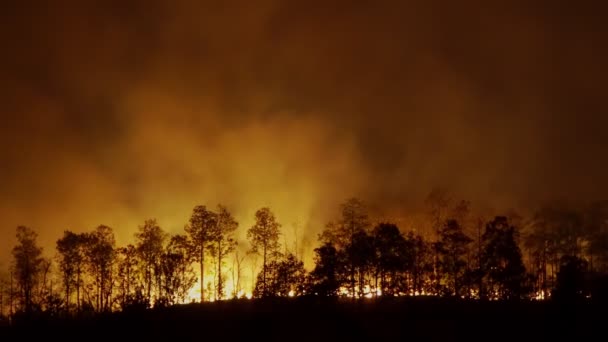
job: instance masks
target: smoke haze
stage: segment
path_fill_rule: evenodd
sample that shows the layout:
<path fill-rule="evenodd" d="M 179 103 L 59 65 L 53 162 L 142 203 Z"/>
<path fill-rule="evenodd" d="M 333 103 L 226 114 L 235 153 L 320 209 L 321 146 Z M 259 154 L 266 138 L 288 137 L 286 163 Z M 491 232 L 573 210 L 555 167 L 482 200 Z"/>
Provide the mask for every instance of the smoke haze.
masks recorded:
<path fill-rule="evenodd" d="M 355 1 L 150 1 L 8 1 L 0 15 L 0 112 L 3 118 L 0 127 L 0 260 L 8 260 L 16 225 L 23 224 L 38 230 L 47 255 L 54 253 L 54 243 L 63 230 L 86 231 L 102 223 L 115 228 L 119 244 L 129 243 L 137 226 L 153 216 L 168 232 L 181 232 L 195 204 L 225 204 L 236 215 L 242 233 L 251 226 L 256 208 L 269 205 L 288 233 L 297 225 L 299 234 L 310 243 L 345 198 L 356 195 L 384 213 L 416 211 L 432 188 L 442 187 L 475 204 L 495 208 L 531 208 L 550 200 L 587 201 L 605 199 L 608 182 L 606 79 L 608 75 L 608 31 L 605 18 L 606 5 L 600 1 L 500 1 L 490 5 L 484 1 Z"/>

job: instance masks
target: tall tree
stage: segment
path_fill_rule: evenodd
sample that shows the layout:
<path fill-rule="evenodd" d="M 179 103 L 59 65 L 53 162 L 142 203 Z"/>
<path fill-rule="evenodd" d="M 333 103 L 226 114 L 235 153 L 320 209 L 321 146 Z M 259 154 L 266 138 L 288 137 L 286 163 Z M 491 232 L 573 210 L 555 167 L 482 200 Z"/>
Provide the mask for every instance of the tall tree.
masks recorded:
<path fill-rule="evenodd" d="M 195 257 L 195 259 L 200 265 L 200 287 L 201 291 L 200 296 L 200 301 L 204 302 L 204 290 L 205 286 L 204 281 L 204 273 L 205 253 L 207 252 L 207 248 L 213 244 L 213 233 L 217 228 L 217 214 L 209 210 L 204 205 L 199 205 L 194 208 L 189 223 L 185 228 L 191 242 L 192 252 Z"/>
<path fill-rule="evenodd" d="M 351 266 L 354 266 L 356 281 L 358 285 L 357 288 L 358 289 L 357 294 L 360 297 L 366 295 L 365 291 L 367 286 L 371 288 L 369 281 L 370 271 L 376 262 L 375 257 L 374 238 L 365 231 L 360 231 L 355 234 L 353 238 L 352 243 L 347 246 L 345 252 Z"/>
<path fill-rule="evenodd" d="M 261 295 L 265 296 L 269 295 L 267 283 L 267 277 L 269 269 L 269 263 L 274 260 L 279 254 L 280 245 L 279 240 L 280 232 L 279 230 L 281 226 L 276 220 L 275 216 L 267 206 L 258 210 L 255 214 L 256 223 L 247 231 L 247 236 L 251 244 L 250 253 L 261 254 L 263 259 L 262 272 L 262 288 Z"/>
<path fill-rule="evenodd" d="M 588 262 L 576 256 L 566 255 L 560 259 L 560 268 L 557 276 L 557 280 L 555 288 L 553 291 L 553 298 L 562 301 L 568 301 L 584 299 L 588 292 L 585 279 L 588 268 Z"/>
<path fill-rule="evenodd" d="M 145 221 L 143 225 L 139 226 L 139 230 L 135 235 L 137 241 L 135 246 L 142 268 L 146 297 L 150 302 L 152 299 L 152 290 L 154 286 L 157 291 L 156 298 L 161 298 L 161 288 L 160 284 L 161 270 L 161 258 L 164 251 L 164 246 L 167 235 L 157 223 L 155 219 L 150 219 Z"/>
<path fill-rule="evenodd" d="M 382 293 L 393 294 L 397 292 L 400 283 L 399 274 L 404 271 L 412 263 L 411 250 L 408 250 L 408 244 L 396 225 L 388 223 L 381 223 L 374 228 L 373 235 L 375 251 L 376 269 L 375 285 L 376 289 L 381 289 Z"/>
<path fill-rule="evenodd" d="M 224 295 L 224 282 L 222 274 L 222 269 L 224 258 L 233 251 L 237 243 L 233 236 L 238 227 L 238 223 L 224 205 L 218 205 L 217 225 L 212 238 L 214 243 L 212 250 L 216 257 L 217 267 L 217 282 L 216 299 L 222 299 Z"/>
<path fill-rule="evenodd" d="M 196 281 L 196 277 L 192 268 L 191 248 L 187 236 L 183 235 L 175 235 L 170 238 L 170 241 L 165 251 L 162 255 L 161 264 L 164 298 L 171 304 L 181 303 L 186 299 L 188 292 L 192 287 Z"/>
<path fill-rule="evenodd" d="M 439 264 L 441 272 L 446 280 L 448 290 L 450 294 L 458 296 L 461 294 L 462 278 L 465 273 L 467 264 L 466 256 L 467 252 L 467 246 L 473 241 L 469 237 L 465 235 L 461 226 L 456 220 L 450 219 L 444 225 L 438 232 L 439 240 L 436 246 L 439 254 Z"/>
<path fill-rule="evenodd" d="M 311 281 L 311 293 L 324 297 L 332 297 L 338 295 L 338 290 L 341 285 L 341 265 L 339 253 L 338 251 L 331 242 L 326 242 L 321 246 L 314 249 L 315 255 L 315 267 L 310 275 Z"/>
<path fill-rule="evenodd" d="M 90 273 L 93 278 L 95 286 L 95 306 L 97 311 L 107 311 L 111 309 L 112 286 L 113 282 L 112 273 L 116 255 L 115 250 L 115 240 L 112 228 L 104 225 L 100 225 L 91 233 L 87 234 L 86 239 L 86 245 L 85 254 L 87 258 Z"/>
<path fill-rule="evenodd" d="M 516 299 L 521 298 L 524 293 L 525 269 L 522 259 L 520 248 L 516 242 L 517 228 L 511 225 L 506 217 L 502 216 L 498 216 L 486 225 L 486 229 L 482 238 L 484 242 L 484 247 L 482 253 L 482 262 L 484 272 L 489 282 L 488 286 L 491 295 L 504 299 Z"/>
<path fill-rule="evenodd" d="M 585 210 L 585 233 L 587 242 L 586 251 L 586 255 L 589 261 L 589 270 L 608 273 L 608 201 L 601 201 L 590 204 L 590 207 Z"/>
<path fill-rule="evenodd" d="M 406 265 L 411 281 L 411 292 L 415 295 L 421 294 L 428 292 L 427 286 L 429 275 L 433 269 L 433 256 L 428 242 L 421 236 L 410 231 L 406 236 L 406 242 L 408 246 L 408 250 L 411 254 L 407 257 L 412 260 L 411 265 Z"/>
<path fill-rule="evenodd" d="M 77 310 L 80 306 L 80 291 L 83 268 L 85 262 L 84 247 L 83 245 L 84 241 L 83 235 L 74 233 L 70 231 L 64 231 L 64 235 L 56 243 L 56 248 L 58 253 L 59 265 L 62 276 L 62 281 L 65 293 L 65 304 L 69 311 L 71 291 L 75 286 L 77 295 L 76 301 Z"/>
<path fill-rule="evenodd" d="M 117 274 L 118 278 L 120 301 L 121 306 L 124 306 L 134 293 L 138 285 L 138 264 L 139 266 L 137 251 L 134 245 L 130 244 L 125 247 L 119 248 L 117 252 L 118 264 L 118 270 Z"/>
<path fill-rule="evenodd" d="M 37 233 L 28 227 L 22 226 L 18 226 L 16 232 L 16 236 L 18 243 L 12 250 L 14 261 L 15 276 L 25 311 L 28 313 L 32 311 L 33 301 L 33 293 L 38 281 L 38 276 L 40 273 L 43 260 L 42 256 L 42 248 L 37 245 Z"/>
<path fill-rule="evenodd" d="M 359 256 L 352 254 L 356 250 L 352 248 L 348 249 L 349 246 L 354 246 L 356 236 L 361 233 L 366 232 L 370 225 L 366 207 L 363 202 L 356 198 L 351 198 L 341 205 L 341 218 L 336 222 L 330 222 L 319 238 L 324 242 L 331 242 L 339 250 L 346 251 L 346 257 L 349 273 L 348 282 L 350 286 L 349 291 L 353 299 L 356 295 L 356 291 L 357 269 L 356 260 Z"/>

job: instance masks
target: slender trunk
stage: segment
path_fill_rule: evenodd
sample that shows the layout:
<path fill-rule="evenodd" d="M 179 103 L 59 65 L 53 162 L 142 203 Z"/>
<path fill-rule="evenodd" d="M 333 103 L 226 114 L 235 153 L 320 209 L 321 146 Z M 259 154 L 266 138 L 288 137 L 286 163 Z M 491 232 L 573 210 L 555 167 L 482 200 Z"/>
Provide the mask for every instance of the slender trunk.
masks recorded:
<path fill-rule="evenodd" d="M 477 236 L 478 234 L 478 257 L 477 255 L 478 263 L 478 295 L 479 299 L 482 299 L 484 295 L 483 286 L 483 275 L 482 270 L 481 251 L 482 247 L 481 236 L 481 232 L 482 222 L 480 219 L 478 222 Z"/>
<path fill-rule="evenodd" d="M 267 255 L 267 248 L 266 244 L 264 244 L 263 249 L 263 285 L 262 296 L 264 296 L 264 298 L 267 294 L 266 289 L 266 275 L 267 267 L 266 269 Z"/>
<path fill-rule="evenodd" d="M 80 278 L 81 274 L 80 265 L 78 265 L 77 270 L 77 281 L 76 285 L 77 299 L 76 297 L 77 305 L 77 311 L 80 311 Z"/>
<path fill-rule="evenodd" d="M 201 243 L 200 256 L 200 277 L 201 281 L 200 288 L 200 302 L 203 303 L 204 299 L 204 247 Z"/>
<path fill-rule="evenodd" d="M 375 272 L 374 283 L 375 291 L 374 296 L 377 296 L 378 290 L 378 286 L 379 272 L 377 271 Z M 381 285 L 384 289 L 383 281 L 382 279 L 381 281 Z"/>
<path fill-rule="evenodd" d="M 236 286 L 235 271 L 235 262 L 233 258 L 233 261 L 232 266 L 230 272 L 231 272 L 231 276 L 233 285 L 233 292 L 232 297 L 236 297 L 237 290 Z"/>
<path fill-rule="evenodd" d="M 69 312 L 69 293 L 70 295 L 69 279 L 66 283 L 66 297 L 65 301 L 66 303 L 66 307 L 68 310 Z"/>
<path fill-rule="evenodd" d="M 221 266 L 222 256 L 221 243 L 221 239 L 218 239 L 218 275 L 217 294 L 217 298 L 218 300 L 222 298 L 223 286 L 222 277 Z"/>
<path fill-rule="evenodd" d="M 352 298 L 354 299 L 356 295 L 355 292 L 355 272 L 354 257 L 351 252 L 349 256 L 350 260 L 350 270 L 351 284 L 351 288 Z M 354 220 L 351 216 L 350 237 L 350 241 L 351 251 L 354 243 L 354 234 L 355 230 L 354 225 Z"/>
<path fill-rule="evenodd" d="M 13 312 L 13 274 L 14 273 L 10 272 L 10 292 L 9 296 L 10 310 L 10 315 L 12 318 Z"/>
<path fill-rule="evenodd" d="M 97 310 L 100 311 L 103 303 L 102 300 L 102 289 L 103 279 L 101 273 L 98 277 L 97 299 Z"/>
<path fill-rule="evenodd" d="M 130 261 L 128 261 L 127 266 L 127 271 L 126 288 L 126 293 L 127 295 L 130 294 L 130 265 Z"/>

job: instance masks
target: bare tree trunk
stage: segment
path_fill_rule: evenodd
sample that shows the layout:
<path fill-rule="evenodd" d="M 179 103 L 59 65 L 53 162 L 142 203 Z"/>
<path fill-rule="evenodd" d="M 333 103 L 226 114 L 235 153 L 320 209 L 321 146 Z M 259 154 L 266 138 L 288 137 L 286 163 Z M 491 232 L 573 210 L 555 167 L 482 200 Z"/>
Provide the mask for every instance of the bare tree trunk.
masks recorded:
<path fill-rule="evenodd" d="M 221 240 L 222 239 L 218 239 L 218 268 L 217 266 L 218 271 L 218 275 L 217 294 L 217 300 L 222 299 L 223 288 L 221 263 L 222 259 Z"/>
<path fill-rule="evenodd" d="M 232 266 L 230 270 L 233 286 L 233 290 L 232 297 L 236 297 L 238 292 L 236 285 L 237 284 L 235 276 L 235 259 L 233 259 Z"/>
<path fill-rule="evenodd" d="M 267 259 L 267 251 L 266 244 L 264 244 L 263 255 L 263 285 L 262 296 L 264 296 L 265 297 L 267 293 L 266 290 L 266 273 L 267 269 L 266 265 Z"/>
<path fill-rule="evenodd" d="M 10 306 L 10 316 L 12 317 L 14 311 L 13 310 L 13 274 L 11 270 L 10 275 L 10 292 L 9 296 Z"/>
<path fill-rule="evenodd" d="M 2 317 L 4 313 L 4 303 L 3 299 L 4 287 L 2 282 L 0 282 L 0 317 Z"/>
<path fill-rule="evenodd" d="M 69 300 L 70 296 L 70 290 L 69 281 L 70 280 L 66 281 L 66 300 L 65 298 L 66 306 L 66 307 L 69 312 L 69 307 L 70 303 Z"/>
<path fill-rule="evenodd" d="M 257 256 L 256 256 L 253 261 L 251 267 L 251 288 L 252 294 L 255 290 L 255 281 L 256 283 L 255 275 L 255 271 L 257 264 Z"/>
<path fill-rule="evenodd" d="M 478 289 L 478 294 L 480 300 L 484 297 L 483 282 L 482 266 L 481 253 L 482 245 L 481 240 L 481 236 L 482 222 L 479 218 L 478 225 L 477 233 L 478 241 L 478 279 L 478 283 L 479 288 Z"/>
<path fill-rule="evenodd" d="M 80 311 L 80 277 L 81 275 L 80 266 L 78 266 L 77 273 L 77 281 L 76 285 L 77 299 L 76 297 L 77 305 L 77 311 Z"/>
<path fill-rule="evenodd" d="M 349 255 L 350 261 L 351 291 L 353 300 L 356 296 L 355 289 L 356 280 L 355 279 L 355 266 L 354 264 L 353 255 Z M 351 215 L 350 226 L 350 242 L 351 250 L 354 243 L 354 219 Z M 348 254 L 352 254 L 352 251 L 351 253 Z"/>
<path fill-rule="evenodd" d="M 298 226 L 297 221 L 294 225 L 294 252 L 296 259 L 301 260 L 297 257 L 299 257 L 298 252 Z"/>
<path fill-rule="evenodd" d="M 201 279 L 200 289 L 201 293 L 200 294 L 200 302 L 203 303 L 204 301 L 204 249 L 203 245 L 201 245 L 200 258 L 200 281 Z"/>

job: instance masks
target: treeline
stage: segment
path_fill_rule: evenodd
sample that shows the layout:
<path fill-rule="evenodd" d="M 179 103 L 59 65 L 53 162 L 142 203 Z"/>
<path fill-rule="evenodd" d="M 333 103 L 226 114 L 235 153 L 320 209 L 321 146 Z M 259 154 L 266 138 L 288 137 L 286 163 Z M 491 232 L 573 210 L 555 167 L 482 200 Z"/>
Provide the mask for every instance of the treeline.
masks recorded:
<path fill-rule="evenodd" d="M 388 222 L 373 223 L 364 204 L 354 197 L 342 204 L 338 219 L 328 224 L 319 236 L 319 246 L 315 249 L 314 268 L 308 272 L 299 257 L 280 248 L 281 225 L 269 208 L 261 208 L 255 214 L 255 224 L 246 231 L 250 247 L 248 255 L 238 255 L 235 233 L 239 225 L 226 207 L 220 205 L 215 210 L 196 205 L 182 235 L 169 235 L 153 220 L 148 220 L 136 230 L 134 243 L 117 248 L 112 229 L 103 225 L 86 234 L 66 231 L 56 243 L 56 257 L 45 259 L 35 231 L 22 225 L 16 229 L 17 245 L 12 249 L 13 262 L 5 277 L 0 280 L 0 317 L 6 318 L 18 314 L 46 313 L 50 315 L 67 315 L 165 306 L 191 301 L 191 289 L 201 283 L 199 302 L 243 297 L 247 294 L 241 281 L 244 258 L 255 254 L 262 260 L 251 292 L 254 298 L 309 296 L 363 298 L 425 295 L 487 300 L 577 299 L 602 298 L 608 288 L 608 203 L 597 203 L 584 210 L 542 209 L 527 220 L 515 215 L 497 216 L 485 221 L 470 218 L 467 202 L 451 203 L 436 194 L 429 199 L 431 234 L 421 235 L 414 231 L 404 232 L 395 224 Z M 205 267 L 213 267 L 214 280 L 205 282 Z"/>

